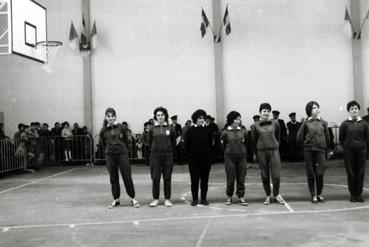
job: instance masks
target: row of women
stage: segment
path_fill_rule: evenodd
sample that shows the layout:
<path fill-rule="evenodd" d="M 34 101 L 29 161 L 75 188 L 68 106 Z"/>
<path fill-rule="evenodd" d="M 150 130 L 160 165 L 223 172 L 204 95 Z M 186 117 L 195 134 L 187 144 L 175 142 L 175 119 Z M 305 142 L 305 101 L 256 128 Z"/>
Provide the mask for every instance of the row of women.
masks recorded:
<path fill-rule="evenodd" d="M 280 127 L 277 121 L 270 119 L 271 107 L 270 103 L 262 103 L 259 108 L 261 119 L 253 125 L 251 132 L 260 169 L 261 177 L 266 197 L 264 202 L 265 206 L 274 202 L 281 204 L 285 203 L 279 192 L 280 186 L 281 164 L 279 152 Z M 322 195 L 324 181 L 325 159 L 329 137 L 327 122 L 320 117 L 320 106 L 316 101 L 310 101 L 305 108 L 307 117 L 299 129 L 296 140 L 303 145 L 308 186 L 311 194 L 311 203 L 317 203 L 325 201 Z M 356 101 L 351 101 L 346 105 L 349 116 L 340 126 L 339 138 L 344 150 L 343 154 L 347 173 L 347 179 L 351 202 L 364 202 L 362 195 L 366 160 L 368 156 L 369 134 L 369 125 L 359 116 L 360 106 Z M 160 184 L 161 175 L 164 181 L 164 205 L 168 207 L 172 206 L 171 197 L 171 179 L 174 161 L 173 154 L 175 143 L 175 132 L 172 126 L 168 124 L 168 112 L 164 107 L 159 107 L 154 110 L 154 118 L 157 124 L 149 131 L 150 163 L 153 202 L 149 203 L 151 207 L 159 206 Z M 131 206 L 140 207 L 139 203 L 135 198 L 135 192 L 127 150 L 127 136 L 123 127 L 116 120 L 116 113 L 114 109 L 108 108 L 105 113 L 104 125 L 100 133 L 100 140 L 106 154 L 107 167 L 109 172 L 113 198 L 114 199 L 109 208 L 119 206 L 120 189 L 118 169 L 120 170 L 127 193 L 131 199 Z M 205 123 L 206 111 L 199 109 L 192 114 L 193 125 L 186 133 L 185 142 L 189 157 L 189 170 L 191 179 L 192 207 L 198 204 L 209 205 L 207 198 L 209 173 L 211 166 L 211 151 L 212 133 Z M 236 189 L 237 203 L 244 206 L 248 205 L 245 199 L 246 155 L 247 131 L 241 124 L 241 114 L 232 110 L 227 116 L 227 123 L 222 132 L 221 137 L 224 147 L 224 163 L 227 183 L 225 205 L 231 205 L 233 193 Z M 201 191 L 199 200 L 199 186 Z"/>

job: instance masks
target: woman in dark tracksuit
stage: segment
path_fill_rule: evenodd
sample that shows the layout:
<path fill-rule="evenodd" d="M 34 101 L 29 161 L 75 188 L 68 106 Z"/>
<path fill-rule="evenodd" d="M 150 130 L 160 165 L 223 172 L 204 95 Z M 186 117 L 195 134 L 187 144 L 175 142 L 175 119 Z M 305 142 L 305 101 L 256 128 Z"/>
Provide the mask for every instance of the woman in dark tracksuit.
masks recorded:
<path fill-rule="evenodd" d="M 109 205 L 109 209 L 120 205 L 119 196 L 120 198 L 120 193 L 119 174 L 118 170 L 120 170 L 127 193 L 131 199 L 131 205 L 137 208 L 140 206 L 138 201 L 135 198 L 135 193 L 134 186 L 131 173 L 131 169 L 128 158 L 127 143 L 128 142 L 127 137 L 126 131 L 121 124 L 116 121 L 116 111 L 112 108 L 108 108 L 105 113 L 105 118 L 104 123 L 99 135 L 100 139 L 100 144 L 102 148 L 105 152 L 107 167 L 109 172 L 113 198 L 114 198 L 113 202 Z"/>
<path fill-rule="evenodd" d="M 205 118 L 207 113 L 201 109 L 194 112 L 191 117 L 194 125 L 189 128 L 186 133 L 184 142 L 188 154 L 189 160 L 189 169 L 191 180 L 191 190 L 193 199 L 191 205 L 195 207 L 198 203 L 198 196 L 199 184 L 201 180 L 201 204 L 205 206 L 209 205 L 207 199 L 208 183 L 209 175 L 211 167 L 211 147 L 212 143 L 213 133 L 209 126 L 206 126 Z"/>
<path fill-rule="evenodd" d="M 236 193 L 239 199 L 239 203 L 244 206 L 248 205 L 244 198 L 245 189 L 245 185 L 246 167 L 247 166 L 246 157 L 247 154 L 246 149 L 247 132 L 245 128 L 241 128 L 241 117 L 240 113 L 235 111 L 231 111 L 227 116 L 227 121 L 226 128 L 222 131 L 221 135 L 221 139 L 223 143 L 225 151 L 224 152 L 224 162 L 227 180 L 226 193 L 227 197 L 225 205 L 231 205 L 232 201 L 232 197 L 234 192 L 234 187 L 235 179 L 237 182 L 237 188 Z"/>
<path fill-rule="evenodd" d="M 314 203 L 323 202 L 322 192 L 324 184 L 324 175 L 327 146 L 330 142 L 327 122 L 320 118 L 319 104 L 313 100 L 307 103 L 305 109 L 308 117 L 301 125 L 297 134 L 297 142 L 303 144 L 305 163 L 308 185 L 311 195 L 311 202 Z"/>
<path fill-rule="evenodd" d="M 161 176 L 163 173 L 164 187 L 164 202 L 165 206 L 170 207 L 174 204 L 170 201 L 171 195 L 171 179 L 174 162 L 173 154 L 176 142 L 176 137 L 174 127 L 168 124 L 168 113 L 166 109 L 162 107 L 159 107 L 154 110 L 154 118 L 156 121 L 156 125 L 151 128 L 149 132 L 149 148 L 151 153 L 150 156 L 150 167 L 152 182 L 152 188 L 153 200 L 150 204 L 151 207 L 155 207 L 159 204 L 160 186 L 160 182 Z"/>
<path fill-rule="evenodd" d="M 280 128 L 279 124 L 276 120 L 270 119 L 271 107 L 270 103 L 262 103 L 259 108 L 260 116 L 260 120 L 255 123 L 252 129 L 252 138 L 255 148 L 259 165 L 264 189 L 266 194 L 266 198 L 264 202 L 265 205 L 268 205 L 272 202 L 277 202 L 280 204 L 284 204 L 283 197 L 279 193 L 280 182 L 281 164 L 279 150 Z M 271 174 L 273 186 L 273 197 L 271 197 L 270 174 Z"/>
<path fill-rule="evenodd" d="M 368 154 L 369 136 L 369 124 L 359 116 L 360 106 L 356 101 L 352 101 L 347 104 L 347 110 L 351 116 L 341 124 L 339 134 L 339 139 L 344 149 L 343 153 L 347 175 L 348 187 L 350 194 L 350 202 L 362 202 L 366 201 L 362 197 L 365 171 L 366 159 Z"/>

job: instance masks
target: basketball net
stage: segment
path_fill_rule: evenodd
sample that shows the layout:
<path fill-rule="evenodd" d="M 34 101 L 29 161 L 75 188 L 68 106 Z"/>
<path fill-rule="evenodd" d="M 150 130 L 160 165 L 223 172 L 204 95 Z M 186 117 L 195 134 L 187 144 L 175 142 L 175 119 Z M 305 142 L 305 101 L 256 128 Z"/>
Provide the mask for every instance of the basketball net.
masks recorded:
<path fill-rule="evenodd" d="M 41 57 L 44 62 L 43 66 L 41 67 L 48 73 L 52 73 L 52 66 L 55 59 L 56 54 L 63 43 L 59 41 L 42 41 L 36 43 L 36 48 L 37 54 Z"/>

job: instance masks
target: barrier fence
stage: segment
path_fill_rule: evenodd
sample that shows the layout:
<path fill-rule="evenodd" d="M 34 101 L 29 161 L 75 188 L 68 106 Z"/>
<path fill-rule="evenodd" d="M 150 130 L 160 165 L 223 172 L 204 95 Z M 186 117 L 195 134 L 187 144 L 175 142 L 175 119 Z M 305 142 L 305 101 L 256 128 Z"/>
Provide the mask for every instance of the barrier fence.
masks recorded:
<path fill-rule="evenodd" d="M 74 136 L 68 140 L 58 136 L 52 136 L 30 137 L 19 139 L 8 139 L 0 140 L 0 173 L 3 173 L 20 170 L 37 169 L 54 163 L 63 164 L 71 161 L 80 162 L 85 162 L 89 164 L 94 164 L 94 152 L 93 139 L 87 135 L 82 135 L 80 136 Z M 71 160 L 67 161 L 66 153 L 69 151 L 71 155 Z"/>
<path fill-rule="evenodd" d="M 37 137 L 31 136 L 21 139 L 8 139 L 0 140 L 0 174 L 13 171 L 32 169 L 37 169 L 52 164 L 67 164 L 71 161 L 76 162 L 83 162 L 91 165 L 98 161 L 105 161 L 104 151 L 99 147 L 99 135 L 94 138 L 89 135 L 74 136 L 67 140 L 59 136 L 43 136 Z M 139 161 L 148 163 L 149 151 L 147 146 L 140 141 L 131 138 L 127 146 L 130 160 L 134 162 Z M 332 145 L 331 149 L 335 154 L 339 154 L 343 151 L 338 142 L 338 128 L 334 126 L 331 130 L 332 136 Z M 214 161 L 219 161 L 223 159 L 223 151 L 220 142 L 215 141 L 212 149 L 212 153 Z M 182 142 L 176 147 L 175 154 L 176 161 L 180 162 L 188 159 L 184 147 L 184 143 Z M 252 160 L 252 144 L 248 141 L 248 158 Z M 67 159 L 69 151 L 71 160 Z"/>

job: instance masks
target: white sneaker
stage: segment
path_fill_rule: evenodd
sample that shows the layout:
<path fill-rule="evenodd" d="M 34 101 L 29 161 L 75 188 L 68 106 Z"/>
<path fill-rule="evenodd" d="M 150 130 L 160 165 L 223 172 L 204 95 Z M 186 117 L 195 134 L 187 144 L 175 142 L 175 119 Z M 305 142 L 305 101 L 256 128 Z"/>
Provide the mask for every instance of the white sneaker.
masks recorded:
<path fill-rule="evenodd" d="M 270 196 L 267 196 L 264 202 L 264 205 L 269 205 L 271 202 Z"/>
<path fill-rule="evenodd" d="M 136 208 L 140 207 L 140 206 L 139 202 L 135 199 L 132 199 L 131 201 L 131 205 Z"/>
<path fill-rule="evenodd" d="M 172 202 L 168 199 L 167 198 L 164 202 L 164 205 L 167 207 L 172 207 L 173 206 Z"/>
<path fill-rule="evenodd" d="M 278 194 L 275 199 L 276 201 L 277 202 L 282 205 L 286 204 L 285 203 L 281 195 L 279 194 Z"/>
<path fill-rule="evenodd" d="M 248 206 L 248 204 L 245 200 L 244 197 L 240 197 L 239 200 L 240 205 L 244 206 Z"/>
<path fill-rule="evenodd" d="M 149 206 L 151 207 L 155 207 L 158 206 L 159 202 L 159 201 L 160 200 L 156 199 L 152 201 Z"/>
<path fill-rule="evenodd" d="M 121 204 L 120 203 L 119 199 L 115 199 L 108 207 L 110 209 L 112 209 L 113 207 L 117 207 Z"/>

